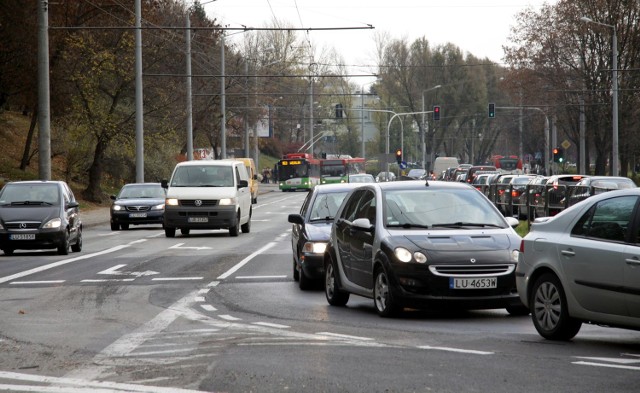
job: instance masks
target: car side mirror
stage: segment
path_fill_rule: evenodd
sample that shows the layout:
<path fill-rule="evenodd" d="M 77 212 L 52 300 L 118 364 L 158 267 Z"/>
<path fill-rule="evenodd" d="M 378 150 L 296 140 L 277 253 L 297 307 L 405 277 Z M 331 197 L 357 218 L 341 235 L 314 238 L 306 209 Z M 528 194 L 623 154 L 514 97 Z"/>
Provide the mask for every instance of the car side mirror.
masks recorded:
<path fill-rule="evenodd" d="M 114 195 L 110 195 L 110 199 L 112 200 L 116 200 L 116 196 Z"/>
<path fill-rule="evenodd" d="M 364 218 L 360 218 L 355 220 L 352 222 L 352 227 L 354 230 L 358 230 L 371 233 L 373 232 L 374 227 L 369 220 L 370 219 Z"/>
<path fill-rule="evenodd" d="M 248 181 L 246 180 L 240 180 L 238 183 L 238 188 L 244 188 L 248 187 Z"/>
<path fill-rule="evenodd" d="M 304 220 L 302 216 L 299 214 L 289 214 L 288 217 L 288 222 L 295 224 L 303 225 L 304 224 Z"/>
<path fill-rule="evenodd" d="M 71 201 L 65 205 L 67 209 L 75 208 L 79 207 L 79 203 L 75 201 Z"/>
<path fill-rule="evenodd" d="M 519 220 L 514 217 L 505 217 L 507 222 L 510 227 L 514 228 L 518 226 L 519 224 Z"/>
<path fill-rule="evenodd" d="M 169 188 L 168 187 L 168 181 L 166 179 L 162 179 L 164 180 L 161 180 L 161 187 L 165 189 Z"/>

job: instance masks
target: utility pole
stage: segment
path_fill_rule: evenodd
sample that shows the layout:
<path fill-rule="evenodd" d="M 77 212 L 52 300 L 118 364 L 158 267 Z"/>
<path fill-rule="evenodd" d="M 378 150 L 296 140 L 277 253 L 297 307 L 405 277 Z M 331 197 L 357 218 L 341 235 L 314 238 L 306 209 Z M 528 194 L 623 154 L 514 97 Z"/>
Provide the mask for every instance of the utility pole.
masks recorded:
<path fill-rule="evenodd" d="M 186 43 L 186 111 L 187 117 L 186 121 L 187 141 L 187 161 L 193 160 L 193 131 L 192 108 L 192 80 L 191 76 L 192 71 L 191 64 L 191 39 L 190 10 L 188 10 L 186 20 L 186 37 L 185 35 Z"/>
<path fill-rule="evenodd" d="M 41 0 L 38 9 L 38 122 L 39 132 L 38 136 L 39 148 L 39 176 L 41 180 L 51 180 L 51 156 L 50 133 L 50 97 L 49 74 L 49 54 L 48 31 L 48 0 Z"/>
<path fill-rule="evenodd" d="M 135 117 L 136 129 L 136 182 L 140 183 L 144 182 L 144 142 L 143 119 L 143 95 L 142 72 L 142 58 L 141 17 L 141 0 L 136 0 L 135 3 L 135 64 L 135 101 L 136 113 Z"/>

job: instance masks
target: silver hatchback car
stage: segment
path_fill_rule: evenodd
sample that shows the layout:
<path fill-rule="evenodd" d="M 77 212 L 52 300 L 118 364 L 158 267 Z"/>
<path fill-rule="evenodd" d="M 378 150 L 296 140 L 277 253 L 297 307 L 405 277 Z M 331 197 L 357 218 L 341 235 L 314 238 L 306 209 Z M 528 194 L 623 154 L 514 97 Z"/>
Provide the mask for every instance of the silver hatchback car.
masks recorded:
<path fill-rule="evenodd" d="M 537 218 L 532 225 L 530 231 L 522 240 L 516 272 L 516 283 L 521 300 L 531 311 L 533 323 L 540 335 L 550 340 L 570 340 L 577 334 L 583 322 L 640 330 L 640 187 L 626 190 L 613 191 L 593 196 L 563 211 L 554 217 Z"/>

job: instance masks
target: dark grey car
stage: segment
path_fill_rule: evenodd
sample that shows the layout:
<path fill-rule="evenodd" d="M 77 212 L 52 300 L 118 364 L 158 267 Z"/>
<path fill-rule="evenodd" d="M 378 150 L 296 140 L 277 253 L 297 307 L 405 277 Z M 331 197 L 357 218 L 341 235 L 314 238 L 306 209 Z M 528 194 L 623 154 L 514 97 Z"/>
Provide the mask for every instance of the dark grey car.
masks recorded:
<path fill-rule="evenodd" d="M 61 181 L 25 181 L 7 183 L 0 191 L 0 247 L 6 255 L 12 255 L 16 249 L 34 250 L 39 249 L 56 249 L 59 254 L 64 255 L 68 254 L 70 246 L 75 253 L 82 250 L 82 224 L 79 214 L 79 205 L 75 198 L 73 193 L 66 183 Z"/>
<path fill-rule="evenodd" d="M 154 224 L 163 225 L 163 220 L 165 204 L 166 190 L 162 188 L 160 183 L 131 183 L 123 186 L 117 195 L 111 195 L 113 201 L 110 210 L 110 220 L 111 230 L 128 229 L 130 225 Z"/>
<path fill-rule="evenodd" d="M 325 254 L 325 294 L 330 305 L 345 306 L 351 294 L 373 298 L 376 310 L 380 316 L 391 316 L 403 308 L 452 307 L 472 309 L 503 308 L 514 314 L 529 313 L 517 296 L 514 273 L 516 267 L 518 250 L 521 239 L 512 228 L 518 225 L 518 220 L 512 217 L 504 217 L 484 195 L 469 185 L 456 182 L 428 181 L 406 181 L 365 185 L 349 193 L 337 214 Z"/>

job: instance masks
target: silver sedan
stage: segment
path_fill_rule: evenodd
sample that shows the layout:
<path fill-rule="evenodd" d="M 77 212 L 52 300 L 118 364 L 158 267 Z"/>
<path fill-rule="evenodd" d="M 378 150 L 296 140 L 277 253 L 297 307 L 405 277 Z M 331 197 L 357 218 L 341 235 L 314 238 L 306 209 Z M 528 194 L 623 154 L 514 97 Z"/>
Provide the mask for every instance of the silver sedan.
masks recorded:
<path fill-rule="evenodd" d="M 523 303 L 530 308 L 534 325 L 541 336 L 553 340 L 570 340 L 576 335 L 584 322 L 634 329 L 640 329 L 640 187 L 593 196 L 563 211 L 554 217 L 537 218 L 522 241 L 516 273 L 517 289 Z"/>

